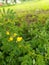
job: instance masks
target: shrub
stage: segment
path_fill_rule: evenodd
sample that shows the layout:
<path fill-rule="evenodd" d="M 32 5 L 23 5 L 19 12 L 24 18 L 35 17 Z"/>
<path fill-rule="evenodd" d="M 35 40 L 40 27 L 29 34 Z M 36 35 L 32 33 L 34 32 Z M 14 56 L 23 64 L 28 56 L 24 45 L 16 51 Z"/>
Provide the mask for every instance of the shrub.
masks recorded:
<path fill-rule="evenodd" d="M 49 25 L 47 21 L 44 25 L 42 23 L 38 22 L 34 23 L 30 24 L 31 25 L 26 27 L 26 25 L 24 26 L 19 27 L 14 25 L 15 24 L 9 23 L 2 25 L 0 25 L 0 64 L 3 65 L 17 65 L 15 64 L 20 65 L 33 65 L 35 64 L 38 65 L 36 64 L 40 65 L 42 62 L 42 65 L 45 65 L 45 63 L 48 65 L 48 61 L 49 57 L 48 59 L 49 55 L 49 38 L 48 34 L 49 36 L 48 29 L 48 25 Z"/>
<path fill-rule="evenodd" d="M 13 17 L 14 21 L 13 23 L 13 19 L 11 23 L 11 18 L 7 17 L 9 18 L 9 21 L 7 20 L 8 21 L 4 20 L 4 23 L 2 22 L 0 22 L 0 61 L 0 65 L 42 65 L 40 64 L 45 65 L 49 65 L 49 19 L 46 19 L 48 20 L 44 23 L 40 22 L 32 22 L 28 24 L 29 23 L 25 21 L 23 22 L 19 22 L 14 18 Z M 2 16 L 0 19 L 0 21 L 2 20 Z M 10 14 L 8 15 L 12 15 L 14 14 Z M 5 19 L 5 18 L 4 16 L 3 19 Z"/>

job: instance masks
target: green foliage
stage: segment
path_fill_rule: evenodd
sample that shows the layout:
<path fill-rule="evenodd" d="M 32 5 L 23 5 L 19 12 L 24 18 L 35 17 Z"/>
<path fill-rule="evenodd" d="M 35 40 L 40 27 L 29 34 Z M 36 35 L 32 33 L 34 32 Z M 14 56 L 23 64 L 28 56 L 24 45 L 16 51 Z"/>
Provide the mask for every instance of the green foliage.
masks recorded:
<path fill-rule="evenodd" d="M 15 12 L 11 9 L 9 9 L 6 11 L 3 7 L 3 10 L 0 10 L 0 13 L 1 17 L 0 15 L 1 19 L 0 17 L 0 22 L 4 23 L 5 20 L 5 23 L 9 22 L 14 20 L 16 16 Z"/>
<path fill-rule="evenodd" d="M 37 55 L 37 59 L 36 57 L 37 62 L 36 60 L 37 65 L 42 65 L 40 64 L 45 65 L 46 65 L 42 55 Z"/>
<path fill-rule="evenodd" d="M 14 14 L 12 10 L 6 10 L 8 11 L 7 15 L 4 9 L 4 12 L 1 12 L 2 16 L 1 14 L 0 23 L 0 65 L 49 65 L 49 19 L 45 20 L 45 22 L 44 23 L 39 21 L 40 22 L 37 21 L 35 22 L 31 20 L 31 22 L 29 21 L 30 22 L 26 22 L 24 19 L 22 22 L 22 20 L 18 20 L 19 18 L 18 19 L 15 17 L 19 17 L 15 15 Z M 32 15 L 30 18 L 32 19 Z M 6 19 L 7 18 L 7 20 L 3 20 Z M 20 19 L 21 19 L 21 15 L 20 18 Z M 23 19 L 23 16 L 22 17 Z M 33 17 L 34 19 L 34 16 Z M 12 17 L 14 18 L 11 18 Z"/>

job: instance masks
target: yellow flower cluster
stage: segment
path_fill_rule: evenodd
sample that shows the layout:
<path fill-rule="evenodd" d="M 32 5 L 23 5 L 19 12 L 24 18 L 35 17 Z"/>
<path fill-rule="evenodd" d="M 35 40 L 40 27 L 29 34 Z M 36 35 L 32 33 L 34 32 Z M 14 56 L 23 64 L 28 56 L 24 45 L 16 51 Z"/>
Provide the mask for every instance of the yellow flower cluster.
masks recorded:
<path fill-rule="evenodd" d="M 18 34 L 14 33 L 13 37 L 16 37 L 17 35 Z"/>
<path fill-rule="evenodd" d="M 6 31 L 6 35 L 9 35 L 10 34 L 9 31 Z"/>
<path fill-rule="evenodd" d="M 17 42 L 20 42 L 22 39 L 22 37 L 17 37 Z"/>
<path fill-rule="evenodd" d="M 13 37 L 11 37 L 10 36 L 9 41 L 13 41 Z"/>
<path fill-rule="evenodd" d="M 11 35 L 8 40 L 9 41 L 13 41 L 14 37 L 18 36 L 17 35 L 15 32 L 12 37 Z M 16 42 L 20 42 L 23 38 L 21 37 L 17 37 L 16 40 Z M 6 35 L 10 35 L 10 32 L 8 31 L 6 31 Z"/>

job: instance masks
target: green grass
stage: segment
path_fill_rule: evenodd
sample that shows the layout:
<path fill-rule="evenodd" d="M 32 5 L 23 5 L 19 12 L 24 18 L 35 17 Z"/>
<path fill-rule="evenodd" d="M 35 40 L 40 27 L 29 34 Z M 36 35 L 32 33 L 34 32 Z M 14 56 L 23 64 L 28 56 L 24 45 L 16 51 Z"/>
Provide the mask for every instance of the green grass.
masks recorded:
<path fill-rule="evenodd" d="M 0 7 L 0 9 L 5 8 L 6 9 L 10 8 L 15 10 L 18 11 L 22 11 L 20 10 L 25 11 L 38 9 L 42 10 L 41 9 L 47 10 L 48 8 L 49 10 L 49 0 L 42 0 L 40 1 L 35 2 L 29 1 L 31 2 L 25 2 L 23 3 L 10 6 L 8 6 Z"/>

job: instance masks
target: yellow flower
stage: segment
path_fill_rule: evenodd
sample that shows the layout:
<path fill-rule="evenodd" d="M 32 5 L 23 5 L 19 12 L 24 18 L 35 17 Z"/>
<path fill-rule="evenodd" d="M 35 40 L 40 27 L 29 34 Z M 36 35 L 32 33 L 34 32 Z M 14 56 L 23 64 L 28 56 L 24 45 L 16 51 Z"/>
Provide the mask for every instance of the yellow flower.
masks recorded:
<path fill-rule="evenodd" d="M 15 32 L 13 36 L 16 37 L 17 35 Z"/>
<path fill-rule="evenodd" d="M 9 31 L 6 31 L 6 34 L 9 35 L 10 34 Z"/>
<path fill-rule="evenodd" d="M 11 37 L 10 36 L 9 41 L 13 41 L 13 37 Z"/>
<path fill-rule="evenodd" d="M 22 39 L 22 37 L 17 37 L 17 42 L 20 42 Z"/>

